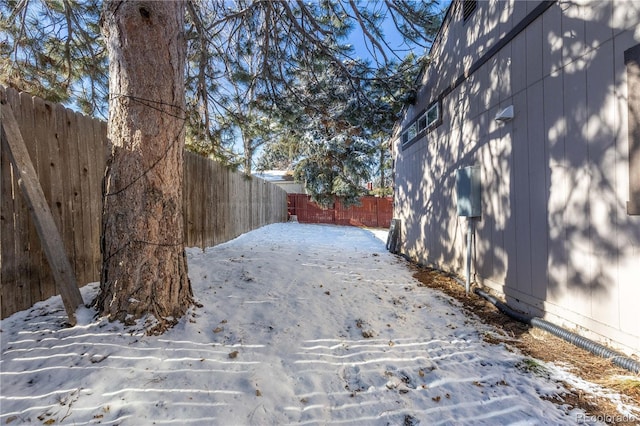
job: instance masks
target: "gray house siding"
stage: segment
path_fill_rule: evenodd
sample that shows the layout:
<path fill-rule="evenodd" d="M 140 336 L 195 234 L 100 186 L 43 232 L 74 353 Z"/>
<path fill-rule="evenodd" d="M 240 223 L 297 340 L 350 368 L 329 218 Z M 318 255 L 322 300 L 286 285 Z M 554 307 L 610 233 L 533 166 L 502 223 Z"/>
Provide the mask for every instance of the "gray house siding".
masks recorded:
<path fill-rule="evenodd" d="M 455 171 L 462 167 L 479 164 L 482 171 L 482 217 L 477 223 L 473 265 L 475 281 L 503 295 L 512 306 L 631 352 L 640 353 L 640 323 L 635 315 L 640 297 L 640 217 L 627 210 L 630 188 L 629 113 L 626 51 L 640 44 L 640 1 L 546 1 L 481 1 L 467 22 L 463 22 L 462 11 L 454 1 L 431 51 L 432 61 L 424 74 L 415 104 L 408 108 L 392 140 L 395 164 L 395 217 L 402 219 L 401 252 L 416 261 L 464 274 L 467 219 L 456 216 Z M 435 101 L 441 101 L 441 125 L 421 132 L 403 145 L 401 134 Z M 503 124 L 494 120 L 497 113 L 512 104 L 516 117 Z"/>

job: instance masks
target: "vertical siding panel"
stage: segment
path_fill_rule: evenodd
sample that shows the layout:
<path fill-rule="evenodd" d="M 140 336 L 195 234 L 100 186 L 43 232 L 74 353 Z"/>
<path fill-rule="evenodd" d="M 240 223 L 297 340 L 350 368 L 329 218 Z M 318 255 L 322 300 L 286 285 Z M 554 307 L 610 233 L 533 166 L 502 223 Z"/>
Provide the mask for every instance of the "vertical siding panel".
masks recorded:
<path fill-rule="evenodd" d="M 584 11 L 586 6 L 570 1 L 563 1 L 561 6 L 563 13 L 562 19 L 563 51 L 563 59 L 562 63 L 563 67 L 583 56 L 586 52 L 586 25 L 584 17 Z"/>
<path fill-rule="evenodd" d="M 543 49 L 542 64 L 544 76 L 557 72 L 561 69 L 563 60 L 563 45 L 562 22 L 562 9 L 557 3 L 549 8 L 542 18 Z"/>
<path fill-rule="evenodd" d="M 428 167 L 428 158 L 434 158 L 438 155 L 447 155 L 446 146 L 438 141 L 433 135 L 423 142 L 418 143 L 414 155 L 417 160 L 415 164 L 414 175 L 415 194 L 412 200 L 416 200 L 419 207 L 413 220 L 420 225 L 414 227 L 413 236 L 419 241 L 414 246 L 414 256 L 426 249 L 430 256 L 430 262 L 441 263 L 447 250 L 439 244 L 442 230 L 446 232 L 447 222 L 441 215 L 442 211 L 438 208 L 447 203 L 446 195 L 433 193 L 432 188 L 436 185 L 445 183 L 447 176 L 446 165 L 444 161 L 439 164 L 433 164 L 433 168 Z"/>
<path fill-rule="evenodd" d="M 489 181 L 490 187 L 489 193 L 490 199 L 491 214 L 489 218 L 489 222 L 491 226 L 491 232 L 489 236 L 489 242 L 491 250 L 492 261 L 491 278 L 494 282 L 504 282 L 502 273 L 504 268 L 504 263 L 503 214 L 502 184 L 504 177 L 501 172 L 501 165 L 504 154 L 502 150 L 502 141 L 498 138 L 492 137 L 487 133 L 481 136 L 484 141 L 483 161 L 490 166 L 488 168 L 490 177 Z M 491 110 L 482 114 L 487 123 L 487 117 L 492 117 L 496 114 Z M 483 124 L 482 129 L 487 129 L 490 127 Z"/>
<path fill-rule="evenodd" d="M 516 0 L 509 0 L 513 7 L 513 12 L 510 18 L 514 25 L 522 20 L 526 16 L 528 9 L 529 4 L 535 5 L 535 2 Z"/>
<path fill-rule="evenodd" d="M 514 204 L 513 208 L 514 214 L 513 221 L 517 230 L 515 254 L 515 272 L 516 288 L 525 294 L 532 294 L 532 288 L 531 253 L 530 242 L 532 238 L 531 227 L 531 214 L 529 181 L 530 177 L 529 170 L 529 148 L 527 116 L 526 112 L 527 98 L 526 90 L 514 95 L 514 108 L 519 118 L 513 126 L 513 169 L 514 191 L 513 196 Z"/>
<path fill-rule="evenodd" d="M 527 98 L 529 106 L 527 119 L 528 127 L 529 157 L 529 166 L 530 180 L 529 184 L 531 213 L 531 249 L 532 287 L 534 296 L 544 300 L 548 283 L 547 274 L 547 262 L 548 254 L 547 237 L 548 233 L 547 218 L 547 195 L 548 191 L 546 177 L 547 162 L 545 151 L 545 133 L 543 128 L 544 120 L 544 101 L 542 81 L 538 81 L 527 90 Z"/>
<path fill-rule="evenodd" d="M 496 81 L 497 76 L 496 63 L 496 58 L 494 58 L 482 66 L 480 71 L 476 76 L 476 83 L 483 89 L 478 92 L 478 110 L 479 114 L 483 114 L 498 101 L 498 97 L 495 92 L 494 84 Z M 487 131 L 487 127 L 481 127 L 483 132 Z M 484 136 L 485 133 L 481 133 L 480 136 Z"/>
<path fill-rule="evenodd" d="M 613 29 L 613 36 L 616 37 L 625 32 L 632 36 L 638 26 L 638 16 L 640 16 L 640 2 L 625 0 L 612 0 L 612 12 L 613 14 L 611 22 Z M 634 44 L 627 44 L 625 49 L 632 46 Z M 616 55 L 617 60 L 620 60 L 622 57 Z M 630 32 L 626 30 L 631 30 Z"/>
<path fill-rule="evenodd" d="M 511 79 L 512 75 L 511 71 L 512 63 L 512 45 L 510 44 L 503 48 L 498 55 L 497 75 L 495 76 L 498 78 L 497 89 L 499 96 L 499 101 L 501 104 L 501 109 L 512 104 L 512 86 Z"/>
<path fill-rule="evenodd" d="M 550 301 L 555 299 L 554 293 L 563 288 L 567 282 L 567 266 L 568 262 L 566 224 L 567 196 L 569 190 L 567 186 L 568 170 L 565 152 L 566 121 L 563 100 L 560 95 L 563 90 L 563 77 L 562 72 L 552 74 L 544 80 L 544 128 L 546 135 L 549 166 L 548 178 L 549 192 L 548 208 L 549 244 L 548 248 L 549 252 L 547 263 L 549 288 L 554 290 L 547 296 Z"/>
<path fill-rule="evenodd" d="M 506 180 L 503 184 L 504 196 L 504 230 L 503 234 L 504 240 L 504 253 L 503 257 L 505 260 L 504 282 L 509 286 L 518 288 L 518 284 L 515 278 L 518 276 L 517 235 L 519 230 L 516 225 L 516 195 L 517 191 L 515 177 L 517 173 L 515 166 L 515 147 L 516 143 L 513 122 L 505 123 L 502 138 L 506 148 L 503 174 Z"/>
<path fill-rule="evenodd" d="M 600 0 L 596 1 L 592 0 L 582 9 L 582 15 L 585 22 L 585 45 L 587 49 L 600 49 L 602 44 L 613 39 L 613 35 L 612 21 L 613 17 L 613 4 L 612 0 L 608 0 L 604 1 Z M 612 46 L 610 46 L 608 51 L 612 53 Z M 607 65 L 612 65 L 612 62 L 607 62 Z M 608 82 L 613 80 L 604 80 Z M 604 61 L 597 61 L 602 63 Z"/>
<path fill-rule="evenodd" d="M 592 250 L 591 275 L 593 280 L 591 284 L 591 306 L 593 318 L 602 322 L 619 326 L 619 319 L 617 309 L 611 309 L 612 304 L 616 306 L 619 283 L 617 277 L 618 250 L 615 243 L 617 227 L 615 211 L 618 207 L 613 189 L 616 185 L 615 172 L 616 161 L 615 154 L 615 107 L 610 85 L 601 84 L 602 81 L 614 81 L 613 66 L 613 42 L 609 40 L 587 55 L 587 62 L 591 64 L 587 71 L 587 114 L 589 118 L 586 129 L 588 141 L 590 172 L 592 179 L 588 194 L 591 209 L 590 235 Z M 597 31 L 603 31 L 602 27 L 596 25 Z"/>
<path fill-rule="evenodd" d="M 499 34 L 499 39 L 503 38 L 513 27 L 515 21 L 511 18 L 514 13 L 514 0 L 504 0 L 501 2 L 496 4 L 495 16 L 499 17 L 498 18 Z"/>
<path fill-rule="evenodd" d="M 492 137 L 491 141 L 495 164 L 495 174 L 497 195 L 496 200 L 496 224 L 494 238 L 494 242 L 498 249 L 496 252 L 495 276 L 498 282 L 506 282 L 506 276 L 509 267 L 508 236 L 509 223 L 512 218 L 512 208 L 510 192 L 512 180 L 511 173 L 512 163 L 512 146 L 511 133 L 512 123 L 499 123 L 492 119 L 499 112 L 499 108 L 494 108 L 489 111 L 490 125 L 490 135 L 496 135 Z"/>
<path fill-rule="evenodd" d="M 526 89 L 527 85 L 527 64 L 526 59 L 527 55 L 526 44 L 527 40 L 526 36 L 526 32 L 523 32 L 514 39 L 511 44 L 512 46 L 511 81 L 512 85 L 512 92 L 514 95 Z"/>
<path fill-rule="evenodd" d="M 542 31 L 542 20 L 538 19 L 529 26 L 526 31 L 526 50 L 527 86 L 529 87 L 543 78 L 543 61 L 540 59 L 543 57 L 544 35 Z"/>
<path fill-rule="evenodd" d="M 590 185 L 588 162 L 588 150 L 587 145 L 582 137 L 585 124 L 588 120 L 586 108 L 586 76 L 579 68 L 579 64 L 575 62 L 564 68 L 564 105 L 571 109 L 571 114 L 565 114 L 567 120 L 566 157 L 569 170 L 567 186 L 567 207 L 565 216 L 566 236 L 566 248 L 568 256 L 567 279 L 563 293 L 559 294 L 562 298 L 559 302 L 563 305 L 570 305 L 580 313 L 586 315 L 590 315 L 589 309 L 590 305 L 588 285 L 591 279 L 589 275 L 589 253 L 591 248 L 588 232 L 588 226 L 590 219 L 590 206 L 588 200 L 588 193 Z"/>
<path fill-rule="evenodd" d="M 482 166 L 482 177 L 483 181 L 482 192 L 482 199 L 483 213 L 479 235 L 477 237 L 479 247 L 484 247 L 484 254 L 479 254 L 483 259 L 481 269 L 483 276 L 491 280 L 495 280 L 496 274 L 497 251 L 499 248 L 496 243 L 496 219 L 498 215 L 497 201 L 498 189 L 497 179 L 501 179 L 496 174 L 494 161 L 491 144 L 486 135 L 479 138 L 478 143 L 478 161 Z M 466 223 L 463 229 L 463 236 L 466 231 Z M 475 124 L 481 121 L 481 114 Z"/>

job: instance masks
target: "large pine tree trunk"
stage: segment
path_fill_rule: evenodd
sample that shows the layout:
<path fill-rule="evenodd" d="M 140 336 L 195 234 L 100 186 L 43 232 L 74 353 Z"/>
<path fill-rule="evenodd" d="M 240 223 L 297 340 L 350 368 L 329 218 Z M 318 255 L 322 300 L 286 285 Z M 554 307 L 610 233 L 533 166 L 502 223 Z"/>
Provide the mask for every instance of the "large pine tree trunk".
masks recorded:
<path fill-rule="evenodd" d="M 111 319 L 130 323 L 134 320 L 145 317 L 150 320 L 149 332 L 160 332 L 184 314 L 192 301 L 192 292 L 188 276 L 183 241 L 183 216 L 182 201 L 184 132 L 185 120 L 184 67 L 186 48 L 184 33 L 184 1 L 106 1 L 101 22 L 109 53 L 109 109 L 108 136 L 110 149 L 104 183 L 103 232 L 102 239 L 103 261 L 100 293 L 95 304 L 101 313 Z"/>

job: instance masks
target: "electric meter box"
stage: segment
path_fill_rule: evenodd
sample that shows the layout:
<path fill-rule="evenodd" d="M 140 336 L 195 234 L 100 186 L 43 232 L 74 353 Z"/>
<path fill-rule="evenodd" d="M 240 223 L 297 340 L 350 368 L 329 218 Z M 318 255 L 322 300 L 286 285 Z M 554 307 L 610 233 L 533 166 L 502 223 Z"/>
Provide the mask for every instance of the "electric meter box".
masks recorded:
<path fill-rule="evenodd" d="M 481 171 L 480 166 L 471 166 L 456 170 L 457 215 L 459 216 L 472 217 L 481 217 Z"/>

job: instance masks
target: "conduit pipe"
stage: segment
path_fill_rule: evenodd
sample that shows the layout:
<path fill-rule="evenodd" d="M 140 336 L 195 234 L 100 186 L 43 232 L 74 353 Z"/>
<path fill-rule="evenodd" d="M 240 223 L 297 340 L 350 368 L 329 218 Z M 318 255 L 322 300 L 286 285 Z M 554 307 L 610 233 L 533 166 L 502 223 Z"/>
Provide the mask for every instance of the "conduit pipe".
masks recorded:
<path fill-rule="evenodd" d="M 467 295 L 470 291 L 471 279 L 471 269 L 472 249 L 472 245 L 474 230 L 474 217 L 468 217 L 467 226 L 467 238 L 466 261 L 466 274 L 465 291 Z"/>
<path fill-rule="evenodd" d="M 603 358 L 608 359 L 616 365 L 637 374 L 640 373 L 640 363 L 635 360 L 625 356 L 593 341 L 562 328 L 538 317 L 530 317 L 513 310 L 507 305 L 479 288 L 475 288 L 474 292 L 494 305 L 502 312 L 510 317 L 526 324 L 540 328 L 577 346 Z"/>

